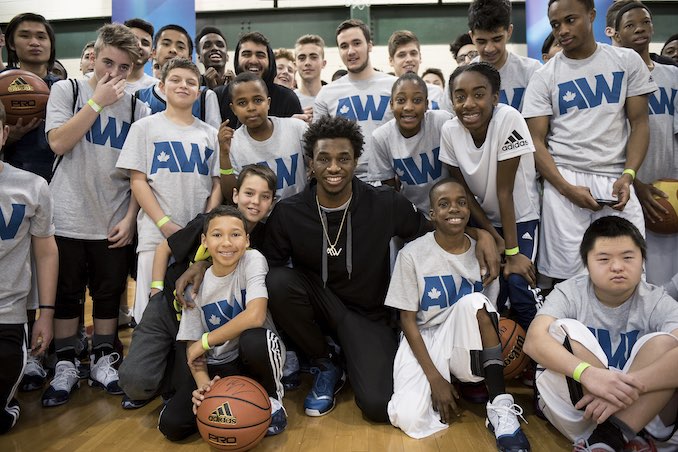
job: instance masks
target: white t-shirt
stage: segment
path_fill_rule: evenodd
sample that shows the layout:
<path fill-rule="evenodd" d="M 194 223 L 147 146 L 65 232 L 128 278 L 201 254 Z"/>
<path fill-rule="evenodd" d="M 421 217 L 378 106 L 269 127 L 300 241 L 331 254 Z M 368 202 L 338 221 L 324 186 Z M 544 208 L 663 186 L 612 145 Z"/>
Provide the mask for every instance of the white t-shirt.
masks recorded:
<path fill-rule="evenodd" d="M 651 73 L 654 80 L 659 89 L 648 96 L 649 112 L 650 139 L 647 154 L 638 172 L 638 178 L 645 183 L 650 183 L 660 178 L 678 178 L 678 113 L 678 74 L 678 67 L 656 63 Z"/>
<path fill-rule="evenodd" d="M 525 118 L 550 116 L 550 128 L 547 138 L 547 146 L 556 164 L 574 171 L 619 177 L 624 168 L 627 142 L 629 133 L 625 108 L 627 98 L 651 93 L 657 88 L 647 67 L 638 54 L 630 49 L 613 47 L 598 43 L 596 51 L 589 58 L 578 60 L 567 58 L 563 52 L 558 53 L 535 73 L 527 89 L 522 113 Z"/>
<path fill-rule="evenodd" d="M 259 251 L 248 249 L 240 260 L 235 270 L 226 276 L 220 277 L 215 276 L 211 268 L 208 269 L 195 301 L 196 307 L 188 310 L 184 307 L 177 336 L 177 341 L 199 341 L 205 332 L 211 332 L 226 324 L 247 308 L 247 303 L 258 298 L 268 298 L 267 289 L 265 283 L 268 267 L 266 260 Z M 217 346 L 207 352 L 208 364 L 214 365 L 229 362 L 238 357 L 238 350 L 239 338 L 235 338 Z M 268 311 L 263 327 L 275 332 L 276 331 Z"/>
<path fill-rule="evenodd" d="M 146 174 L 148 183 L 165 215 L 171 216 L 171 221 L 183 227 L 198 214 L 204 212 L 213 187 L 213 177 L 219 177 L 219 147 L 216 129 L 196 118 L 191 126 L 180 126 L 166 118 L 166 112 L 160 112 L 132 124 L 128 138 L 117 162 L 118 168 L 137 171 Z M 153 250 L 165 238 L 152 220 L 142 208 L 138 215 L 138 252 Z"/>
<path fill-rule="evenodd" d="M 449 176 L 448 171 L 439 159 L 441 132 L 444 123 L 453 117 L 447 111 L 439 110 L 427 110 L 421 124 L 421 130 L 415 136 L 408 138 L 404 137 L 400 132 L 395 118 L 373 131 L 373 154 L 369 164 L 369 173 L 377 180 L 383 181 L 394 178 L 397 174 L 401 184 L 401 193 L 413 203 L 428 217 L 430 205 L 428 196 L 431 188 L 438 180 Z"/>
<path fill-rule="evenodd" d="M 539 219 L 539 196 L 537 187 L 534 157 L 535 149 L 525 121 L 517 110 L 507 105 L 498 104 L 494 111 L 488 127 L 486 141 L 478 148 L 475 144 L 471 135 L 457 117 L 443 125 L 440 149 L 440 160 L 454 167 L 458 167 L 462 173 L 467 184 L 494 226 L 502 227 L 497 188 L 497 176 L 498 162 L 520 156 L 520 161 L 515 177 L 513 195 L 516 223 Z"/>
<path fill-rule="evenodd" d="M 479 264 L 475 256 L 476 241 L 467 236 L 470 241 L 470 248 L 465 252 L 458 255 L 449 253 L 439 246 L 432 231 L 407 244 L 398 254 L 385 301 L 385 305 L 401 310 L 417 312 L 417 324 L 420 329 L 434 326 L 440 323 L 446 316 L 440 316 L 446 308 L 451 307 L 463 296 L 473 292 L 482 292 L 495 305 L 499 289 L 499 280 L 493 281 L 487 288 L 483 288 Z"/>
<path fill-rule="evenodd" d="M 299 99 L 302 109 L 306 109 L 308 107 L 313 107 L 315 100 L 316 96 L 309 96 L 301 93 L 301 92 L 298 88 L 294 90 L 295 95 L 296 94 Z"/>
<path fill-rule="evenodd" d="M 116 168 L 116 163 L 128 135 L 132 118 L 132 96 L 126 93 L 115 103 L 104 108 L 84 137 L 77 142 L 72 150 L 59 159 L 50 186 L 54 202 L 54 219 L 56 235 L 75 239 L 94 240 L 104 240 L 115 225 L 121 221 L 127 212 L 130 198 L 129 172 Z M 47 106 L 45 129 L 46 133 L 63 125 L 74 116 L 73 103 L 73 87 L 67 79 L 56 83 L 52 86 Z M 94 93 L 87 80 L 78 80 L 78 97 L 75 104 L 76 112 L 83 108 L 92 108 L 86 104 Z M 136 101 L 135 120 L 149 115 L 149 109 L 141 101 Z"/>
<path fill-rule="evenodd" d="M 366 80 L 352 80 L 348 74 L 323 87 L 316 97 L 313 116 L 314 121 L 325 115 L 336 116 L 342 116 L 356 121 L 361 127 L 365 142 L 362 153 L 354 174 L 362 180 L 376 180 L 368 172 L 368 164 L 372 151 L 372 133 L 378 127 L 393 118 L 390 106 L 391 88 L 397 78 L 381 72 L 375 71 L 372 77 Z"/>
<path fill-rule="evenodd" d="M 439 110 L 443 109 L 444 105 L 444 100 L 443 102 L 444 94 L 443 89 L 436 85 L 428 83 L 426 83 L 428 94 L 428 108 L 431 110 Z"/>
<path fill-rule="evenodd" d="M 210 89 L 204 88 L 206 89 L 205 100 L 205 122 L 217 129 L 219 129 L 221 122 L 221 114 L 219 106 L 219 101 L 215 92 Z M 153 85 L 153 91 L 156 96 L 166 102 L 167 100 L 165 95 L 159 88 L 158 84 Z"/>
<path fill-rule="evenodd" d="M 265 141 L 257 141 L 250 136 L 246 126 L 239 127 L 234 133 L 231 145 L 230 158 L 236 177 L 245 165 L 261 163 L 266 165 L 277 174 L 276 201 L 293 195 L 302 191 L 306 185 L 307 181 L 306 169 L 302 142 L 307 126 L 305 122 L 295 118 L 281 118 L 268 116 L 273 125 L 273 135 Z"/>
<path fill-rule="evenodd" d="M 525 92 L 532 76 L 541 66 L 540 62 L 534 59 L 508 52 L 508 56 L 505 63 L 499 71 L 501 82 L 499 100 L 500 103 L 509 105 L 520 111 L 522 110 Z"/>
<path fill-rule="evenodd" d="M 157 84 L 159 81 L 158 79 L 147 74 L 143 73 L 142 77 L 138 80 L 134 82 L 127 81 L 125 88 L 125 92 L 134 95 L 139 89 L 143 89 Z"/>

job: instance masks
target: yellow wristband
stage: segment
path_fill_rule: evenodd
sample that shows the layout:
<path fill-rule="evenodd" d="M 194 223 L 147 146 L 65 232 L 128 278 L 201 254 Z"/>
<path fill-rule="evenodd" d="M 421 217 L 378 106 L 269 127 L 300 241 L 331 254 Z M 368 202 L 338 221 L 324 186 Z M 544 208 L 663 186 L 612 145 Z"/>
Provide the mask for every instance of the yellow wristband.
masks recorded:
<path fill-rule="evenodd" d="M 228 168 L 230 169 L 220 169 L 220 174 L 223 175 L 233 175 L 234 173 L 234 169 L 232 168 Z"/>
<path fill-rule="evenodd" d="M 519 248 L 517 245 L 516 247 L 508 249 L 505 249 L 505 253 L 504 251 L 505 256 L 513 256 L 519 254 Z"/>
<path fill-rule="evenodd" d="M 153 289 L 157 289 L 162 291 L 164 288 L 164 282 L 162 281 L 152 281 L 150 286 L 152 290 Z"/>
<path fill-rule="evenodd" d="M 170 221 L 171 216 L 167 215 L 166 215 L 160 219 L 156 224 L 157 227 L 160 228 Z"/>
<path fill-rule="evenodd" d="M 635 180 L 636 175 L 636 171 L 630 168 L 627 168 L 623 170 L 622 175 L 625 174 L 629 174 L 632 178 L 632 180 Z"/>
<path fill-rule="evenodd" d="M 98 115 L 103 109 L 103 107 L 98 104 L 91 98 L 87 101 L 87 103 Z"/>
<path fill-rule="evenodd" d="M 572 377 L 576 382 L 580 382 L 580 380 L 582 373 L 588 368 L 592 366 L 589 363 L 585 362 L 580 362 L 574 370 L 572 376 Z"/>
<path fill-rule="evenodd" d="M 208 332 L 205 332 L 202 336 L 202 344 L 203 350 L 207 351 L 211 349 L 211 348 L 208 341 Z"/>

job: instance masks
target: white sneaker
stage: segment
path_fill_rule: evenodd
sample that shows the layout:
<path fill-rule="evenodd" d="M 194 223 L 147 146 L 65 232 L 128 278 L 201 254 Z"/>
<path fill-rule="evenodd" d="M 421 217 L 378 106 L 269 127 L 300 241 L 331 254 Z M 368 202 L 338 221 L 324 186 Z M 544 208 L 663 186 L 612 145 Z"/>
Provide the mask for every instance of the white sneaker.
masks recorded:
<path fill-rule="evenodd" d="M 66 403 L 69 399 L 70 394 L 73 389 L 79 387 L 79 379 L 75 364 L 69 361 L 59 361 L 56 366 L 55 371 L 55 375 L 51 382 L 49 387 L 42 396 L 42 405 L 45 407 L 57 406 Z"/>
<path fill-rule="evenodd" d="M 39 389 L 43 386 L 47 373 L 42 366 L 41 357 L 36 357 L 29 352 L 21 384 L 21 391 L 31 391 Z"/>
<path fill-rule="evenodd" d="M 95 363 L 95 355 L 91 355 L 90 361 L 95 364 L 91 364 L 89 380 L 89 385 L 92 386 L 102 387 L 110 394 L 117 395 L 121 395 L 125 392 L 120 387 L 118 383 L 119 379 L 118 374 L 118 370 L 113 366 L 120 359 L 120 355 L 116 352 L 101 356 Z"/>
<path fill-rule="evenodd" d="M 486 427 L 495 434 L 497 447 L 502 451 L 521 452 L 530 450 L 529 442 L 520 427 L 519 417 L 527 423 L 523 416 L 523 409 L 518 405 L 514 403 L 513 395 L 508 394 L 500 394 L 492 402 L 488 402 L 486 408 L 487 412 Z"/>

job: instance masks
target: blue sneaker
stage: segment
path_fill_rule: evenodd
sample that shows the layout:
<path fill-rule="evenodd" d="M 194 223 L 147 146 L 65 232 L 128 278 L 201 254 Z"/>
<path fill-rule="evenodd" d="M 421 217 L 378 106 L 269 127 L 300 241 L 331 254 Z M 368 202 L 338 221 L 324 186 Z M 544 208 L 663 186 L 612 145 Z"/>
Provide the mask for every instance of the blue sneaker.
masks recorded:
<path fill-rule="evenodd" d="M 340 391 L 344 384 L 346 379 L 344 371 L 331 362 L 328 358 L 319 363 L 320 367 L 315 366 L 311 368 L 311 373 L 315 375 L 312 389 L 305 399 L 304 406 L 306 415 L 316 417 L 322 416 L 330 412 L 335 407 L 335 400 L 334 395 Z"/>
<path fill-rule="evenodd" d="M 287 414 L 285 409 L 280 401 L 273 397 L 269 397 L 271 404 L 271 413 L 272 411 L 271 422 L 266 432 L 266 436 L 272 436 L 277 435 L 283 432 L 287 425 Z"/>
<path fill-rule="evenodd" d="M 487 412 L 486 427 L 495 434 L 498 450 L 502 452 L 530 452 L 530 444 L 520 427 L 519 415 L 522 418 L 523 409 L 514 403 L 513 395 L 507 394 L 502 394 L 495 397 L 493 401 L 487 403 L 486 408 Z"/>

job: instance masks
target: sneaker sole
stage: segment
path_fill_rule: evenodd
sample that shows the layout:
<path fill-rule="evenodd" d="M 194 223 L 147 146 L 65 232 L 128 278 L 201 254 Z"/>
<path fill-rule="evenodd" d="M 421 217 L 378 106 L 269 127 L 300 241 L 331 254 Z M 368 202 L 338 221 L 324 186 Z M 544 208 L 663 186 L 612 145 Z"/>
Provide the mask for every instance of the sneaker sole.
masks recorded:
<path fill-rule="evenodd" d="M 530 452 L 531 449 L 527 448 L 523 448 L 515 449 L 516 448 L 509 449 L 501 447 L 497 439 L 496 445 L 499 451 L 502 452 Z M 485 423 L 486 428 L 494 435 L 494 428 L 490 421 L 489 422 L 489 418 L 486 418 Z"/>
<path fill-rule="evenodd" d="M 79 389 L 80 385 L 79 380 L 71 389 L 69 395 L 68 399 L 67 397 L 64 401 L 54 401 L 47 399 L 49 400 L 42 400 L 42 406 L 47 408 L 52 407 L 60 406 L 65 404 L 70 400 L 70 393 L 72 393 L 74 389 Z"/>
<path fill-rule="evenodd" d="M 335 408 L 336 404 L 336 399 L 333 399 L 332 405 L 327 411 L 321 412 L 315 409 L 305 408 L 305 414 L 311 417 L 320 417 L 325 415 L 331 412 Z M 334 393 L 335 397 L 343 388 L 346 382 L 346 372 L 343 372 L 342 376 L 335 387 Z"/>
<path fill-rule="evenodd" d="M 122 390 L 113 392 L 114 391 L 109 391 L 106 386 L 99 382 L 90 378 L 88 382 L 89 386 L 92 387 L 100 388 L 107 392 L 108 394 L 115 395 L 122 395 L 125 393 Z"/>

